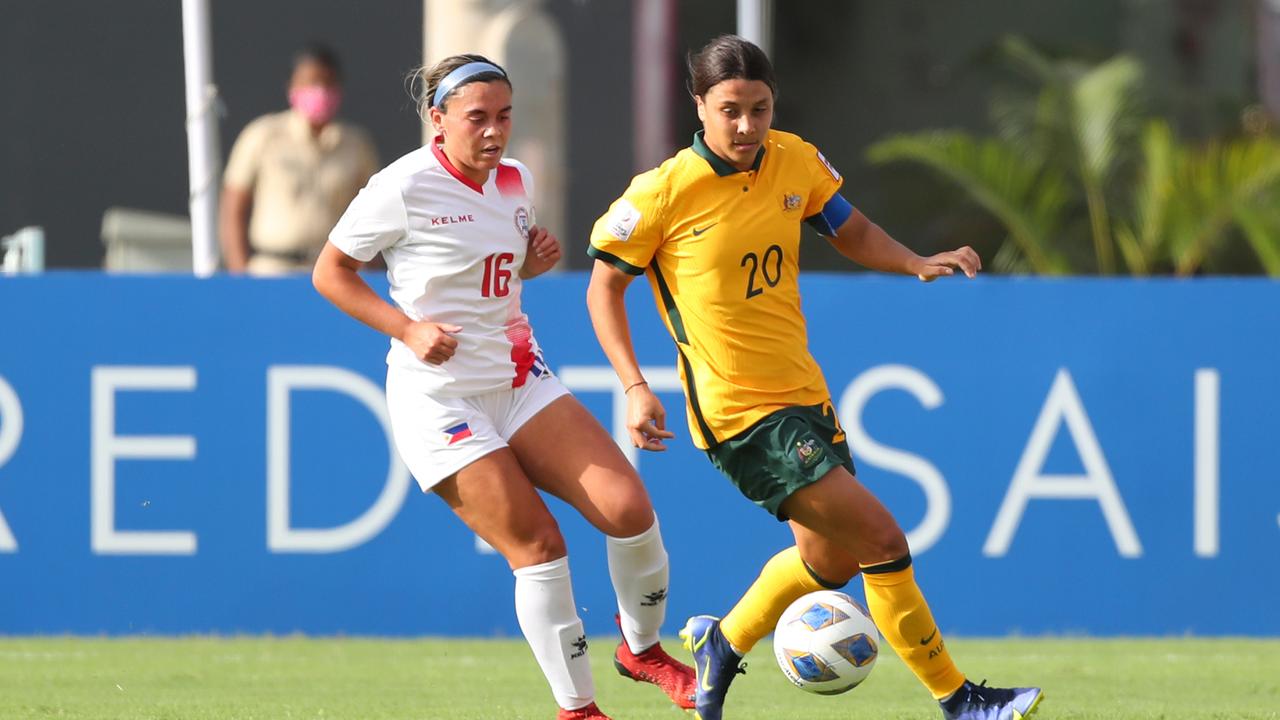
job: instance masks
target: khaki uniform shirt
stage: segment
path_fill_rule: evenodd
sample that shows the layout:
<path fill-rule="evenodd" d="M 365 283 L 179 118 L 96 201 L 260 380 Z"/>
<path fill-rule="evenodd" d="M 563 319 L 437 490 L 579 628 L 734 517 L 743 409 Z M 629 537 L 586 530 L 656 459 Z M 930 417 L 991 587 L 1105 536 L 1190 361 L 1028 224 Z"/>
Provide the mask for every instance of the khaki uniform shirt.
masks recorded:
<path fill-rule="evenodd" d="M 250 249 L 249 272 L 267 274 L 310 270 L 332 227 L 370 176 L 376 171 L 378 162 L 372 142 L 361 129 L 334 121 L 327 125 L 318 136 L 313 135 L 306 119 L 291 110 L 258 117 L 243 130 L 232 149 L 224 175 L 225 185 L 251 193 L 252 207 L 248 234 Z"/>

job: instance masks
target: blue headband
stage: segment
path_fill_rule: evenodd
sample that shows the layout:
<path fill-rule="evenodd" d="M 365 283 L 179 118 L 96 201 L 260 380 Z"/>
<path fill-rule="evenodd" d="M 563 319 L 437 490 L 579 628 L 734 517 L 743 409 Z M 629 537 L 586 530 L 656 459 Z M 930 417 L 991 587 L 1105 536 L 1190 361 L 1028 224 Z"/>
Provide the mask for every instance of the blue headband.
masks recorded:
<path fill-rule="evenodd" d="M 498 67 L 488 62 L 474 61 L 463 65 L 448 73 L 439 84 L 432 99 L 432 106 L 438 109 L 442 107 L 443 101 L 457 86 L 478 75 L 486 73 L 495 73 L 506 79 L 506 74 Z"/>

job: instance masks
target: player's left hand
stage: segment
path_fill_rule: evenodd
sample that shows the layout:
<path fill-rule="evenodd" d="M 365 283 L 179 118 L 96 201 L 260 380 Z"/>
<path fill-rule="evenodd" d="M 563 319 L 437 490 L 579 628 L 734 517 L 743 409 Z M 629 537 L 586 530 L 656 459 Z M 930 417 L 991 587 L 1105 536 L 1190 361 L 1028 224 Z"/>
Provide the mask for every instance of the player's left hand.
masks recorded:
<path fill-rule="evenodd" d="M 977 253 L 969 246 L 965 246 L 956 250 L 940 253 L 920 260 L 912 271 L 921 282 L 931 282 L 939 277 L 953 275 L 955 270 L 959 268 L 968 278 L 974 278 L 982 268 L 981 260 Z"/>
<path fill-rule="evenodd" d="M 536 225 L 530 227 L 526 258 L 520 272 L 521 278 L 526 279 L 533 278 L 550 270 L 561 259 L 561 249 L 557 238 L 544 228 Z"/>
<path fill-rule="evenodd" d="M 667 450 L 664 441 L 675 437 L 674 433 L 665 429 L 665 411 L 660 401 L 645 382 L 641 382 L 626 391 L 628 408 L 626 425 L 634 447 L 644 450 L 658 452 Z"/>

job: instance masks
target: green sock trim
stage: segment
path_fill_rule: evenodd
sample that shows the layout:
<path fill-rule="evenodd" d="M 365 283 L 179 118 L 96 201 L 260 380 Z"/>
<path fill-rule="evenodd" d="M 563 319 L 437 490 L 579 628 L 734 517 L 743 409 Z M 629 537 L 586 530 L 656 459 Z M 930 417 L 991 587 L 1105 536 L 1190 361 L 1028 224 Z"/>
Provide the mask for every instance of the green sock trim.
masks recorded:
<path fill-rule="evenodd" d="M 909 553 L 899 559 L 873 565 L 862 567 L 862 572 L 866 574 L 886 574 L 901 571 L 906 569 L 912 565 L 912 559 Z"/>

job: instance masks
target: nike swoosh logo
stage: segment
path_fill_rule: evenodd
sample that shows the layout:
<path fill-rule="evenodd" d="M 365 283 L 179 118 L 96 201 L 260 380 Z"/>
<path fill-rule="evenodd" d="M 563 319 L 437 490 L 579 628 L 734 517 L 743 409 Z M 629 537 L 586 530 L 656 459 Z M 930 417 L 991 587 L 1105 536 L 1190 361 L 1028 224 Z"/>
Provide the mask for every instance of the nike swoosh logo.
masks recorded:
<path fill-rule="evenodd" d="M 700 681 L 701 689 L 705 692 L 710 692 L 714 690 L 714 688 L 707 684 L 706 677 L 709 670 L 711 658 L 708 656 L 700 674 Z"/>
<path fill-rule="evenodd" d="M 707 685 L 707 676 L 709 672 L 711 659 L 710 653 L 708 653 L 698 678 L 701 688 L 705 692 L 710 692 L 714 690 L 713 686 Z M 712 630 L 709 626 L 701 638 L 695 644 L 693 648 L 695 652 L 701 648 L 707 641 Z"/>
<path fill-rule="evenodd" d="M 709 230 L 713 227 L 719 223 L 717 222 L 700 229 L 694 228 L 691 233 L 695 236 L 699 236 Z"/>
<path fill-rule="evenodd" d="M 937 634 L 937 628 L 935 627 L 932 633 L 928 636 L 920 641 L 920 645 L 924 646 L 928 645 Z"/>

